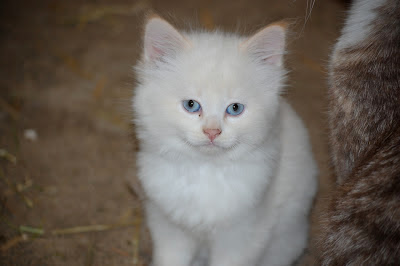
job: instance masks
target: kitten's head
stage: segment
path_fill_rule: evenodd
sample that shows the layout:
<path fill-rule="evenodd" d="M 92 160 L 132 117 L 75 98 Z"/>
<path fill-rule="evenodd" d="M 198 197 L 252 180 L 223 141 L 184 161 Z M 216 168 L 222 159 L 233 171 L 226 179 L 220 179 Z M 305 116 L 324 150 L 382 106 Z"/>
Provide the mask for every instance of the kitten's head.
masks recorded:
<path fill-rule="evenodd" d="M 279 95 L 284 81 L 285 71 L 282 64 L 285 44 L 285 25 L 281 23 L 273 24 L 262 29 L 251 37 L 247 38 L 216 32 L 181 33 L 159 16 L 151 16 L 145 25 L 143 58 L 136 68 L 139 83 L 136 89 L 133 102 L 139 139 L 145 149 L 151 149 L 155 152 L 177 154 L 194 157 L 219 155 L 240 156 L 256 148 L 266 140 L 271 129 L 275 126 L 279 102 Z"/>

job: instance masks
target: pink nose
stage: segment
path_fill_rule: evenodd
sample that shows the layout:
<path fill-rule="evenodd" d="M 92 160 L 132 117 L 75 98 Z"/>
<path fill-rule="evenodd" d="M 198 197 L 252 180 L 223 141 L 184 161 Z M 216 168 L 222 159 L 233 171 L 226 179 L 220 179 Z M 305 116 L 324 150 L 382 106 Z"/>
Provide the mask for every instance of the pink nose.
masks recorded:
<path fill-rule="evenodd" d="M 219 129 L 204 129 L 203 132 L 207 135 L 211 142 L 212 141 L 217 137 L 217 136 L 221 134 L 221 130 Z"/>

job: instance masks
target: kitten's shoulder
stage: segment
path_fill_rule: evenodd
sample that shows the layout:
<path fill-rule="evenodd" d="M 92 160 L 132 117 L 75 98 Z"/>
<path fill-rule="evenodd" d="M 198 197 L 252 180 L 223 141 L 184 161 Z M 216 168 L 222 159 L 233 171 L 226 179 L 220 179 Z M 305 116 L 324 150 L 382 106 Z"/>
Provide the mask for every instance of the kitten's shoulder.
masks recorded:
<path fill-rule="evenodd" d="M 290 104 L 284 99 L 280 99 L 280 118 L 282 122 L 282 128 L 283 138 L 289 141 L 303 141 L 307 144 L 309 140 L 307 130 L 302 120 Z"/>

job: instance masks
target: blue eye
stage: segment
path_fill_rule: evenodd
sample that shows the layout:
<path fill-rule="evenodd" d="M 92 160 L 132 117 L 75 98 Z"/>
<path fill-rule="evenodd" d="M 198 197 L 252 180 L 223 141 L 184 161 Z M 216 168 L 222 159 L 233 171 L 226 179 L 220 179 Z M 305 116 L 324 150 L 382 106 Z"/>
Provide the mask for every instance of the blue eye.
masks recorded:
<path fill-rule="evenodd" d="M 197 101 L 193 100 L 184 100 L 183 103 L 183 107 L 189 112 L 198 112 L 201 108 L 200 104 Z"/>
<path fill-rule="evenodd" d="M 244 105 L 239 103 L 234 103 L 230 105 L 229 105 L 226 110 L 226 113 L 230 114 L 228 115 L 236 116 L 242 113 L 244 109 Z"/>

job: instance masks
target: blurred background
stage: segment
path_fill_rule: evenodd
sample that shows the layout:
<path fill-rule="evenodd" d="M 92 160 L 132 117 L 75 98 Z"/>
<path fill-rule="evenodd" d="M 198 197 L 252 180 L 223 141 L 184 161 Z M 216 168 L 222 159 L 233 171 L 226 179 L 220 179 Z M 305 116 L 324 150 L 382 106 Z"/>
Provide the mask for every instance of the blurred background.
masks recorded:
<path fill-rule="evenodd" d="M 347 4 L 338 0 L 240 0 L 236 1 L 186 0 L 131 0 L 9 1 L 3 0 L 0 4 L 0 52 L 0 265 L 148 265 L 151 254 L 151 245 L 140 206 L 141 193 L 135 177 L 135 142 L 131 120 L 130 102 L 135 82 L 132 67 L 141 54 L 141 35 L 144 15 L 151 10 L 156 11 L 180 29 L 191 28 L 220 29 L 248 34 L 273 21 L 289 18 L 294 25 L 290 34 L 286 62 L 290 72 L 286 97 L 303 119 L 310 133 L 314 153 L 320 169 L 320 189 L 312 215 L 312 237 L 319 233 L 317 219 L 324 206 L 324 200 L 331 184 L 328 160 L 326 121 L 327 60 L 341 27 Z M 312 264 L 312 247 L 302 261 L 303 266 Z"/>

